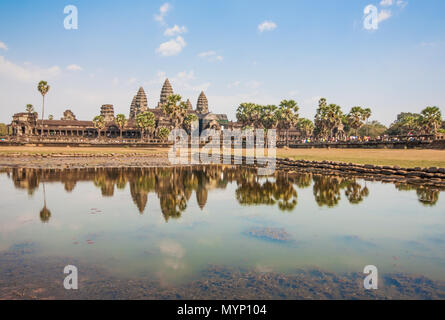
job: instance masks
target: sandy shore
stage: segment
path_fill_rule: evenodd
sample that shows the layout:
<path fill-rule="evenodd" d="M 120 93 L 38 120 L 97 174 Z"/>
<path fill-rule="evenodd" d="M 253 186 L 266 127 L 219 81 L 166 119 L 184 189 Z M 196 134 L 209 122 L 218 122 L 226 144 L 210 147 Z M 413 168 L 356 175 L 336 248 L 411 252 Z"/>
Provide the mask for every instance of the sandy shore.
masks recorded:
<path fill-rule="evenodd" d="M 168 156 L 168 148 L 144 148 L 106 147 L 20 147 L 0 146 L 0 167 L 18 167 L 51 168 L 78 167 L 134 167 L 167 166 L 171 165 Z M 398 166 L 408 168 L 428 168 L 432 167 L 445 168 L 445 150 L 422 150 L 410 149 L 404 150 L 382 149 L 277 149 L 276 153 L 277 157 L 282 159 L 287 158 L 295 160 L 327 161 L 336 161 L 348 163 L 393 166 Z"/>

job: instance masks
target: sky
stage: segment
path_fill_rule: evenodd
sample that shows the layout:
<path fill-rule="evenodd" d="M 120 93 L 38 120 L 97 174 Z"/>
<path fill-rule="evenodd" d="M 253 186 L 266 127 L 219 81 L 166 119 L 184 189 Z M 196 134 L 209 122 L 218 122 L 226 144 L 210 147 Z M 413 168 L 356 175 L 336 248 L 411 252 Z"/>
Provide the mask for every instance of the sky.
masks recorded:
<path fill-rule="evenodd" d="M 314 118 L 319 98 L 325 97 L 328 102 L 340 105 L 347 114 L 352 106 L 370 107 L 373 112 L 371 119 L 389 125 L 399 112 L 418 112 L 426 106 L 436 105 L 445 113 L 445 0 L 294 0 L 284 1 L 241 0 L 101 1 L 50 0 L 18 1 L 0 0 L 0 122 L 10 123 L 13 113 L 23 112 L 29 102 L 40 114 L 42 99 L 36 84 L 41 80 L 47 80 L 51 88 L 45 99 L 45 114 L 60 118 L 66 109 L 71 109 L 80 120 L 90 120 L 99 113 L 102 104 L 114 104 L 115 113 L 123 113 L 128 117 L 131 100 L 141 85 L 145 89 L 150 107 L 157 106 L 163 81 L 168 77 L 175 91 L 195 106 L 199 94 L 203 89 L 209 101 L 210 112 L 227 114 L 230 119 L 235 120 L 236 108 L 241 103 L 279 104 L 282 99 L 294 99 L 299 103 L 301 117 Z M 73 29 L 72 11 L 63 12 L 69 4 L 77 8 L 77 29 Z M 376 14 L 370 21 L 364 11 L 368 5 L 374 5 Z M 366 21 L 375 23 L 371 29 Z"/>

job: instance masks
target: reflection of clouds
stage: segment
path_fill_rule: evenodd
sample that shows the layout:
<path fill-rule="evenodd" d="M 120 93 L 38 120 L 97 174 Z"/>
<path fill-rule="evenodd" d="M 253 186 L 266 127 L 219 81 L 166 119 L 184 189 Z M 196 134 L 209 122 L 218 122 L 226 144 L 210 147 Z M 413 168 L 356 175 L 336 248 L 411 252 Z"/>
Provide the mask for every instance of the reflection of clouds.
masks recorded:
<path fill-rule="evenodd" d="M 160 246 L 160 250 L 163 255 L 174 258 L 181 259 L 185 256 L 185 250 L 179 243 L 172 240 L 165 240 L 161 242 Z"/>
<path fill-rule="evenodd" d="M 2 222 L 0 225 L 0 234 L 4 235 L 4 234 L 16 232 L 16 231 L 33 222 L 36 222 L 35 218 L 33 214 L 27 214 L 14 219 L 16 220 L 11 220 L 6 222 Z"/>
<path fill-rule="evenodd" d="M 184 269 L 185 266 L 182 260 L 185 256 L 186 250 L 179 243 L 172 240 L 163 240 L 160 244 L 159 248 L 161 253 L 164 257 L 164 262 L 165 266 L 174 270 Z"/>
<path fill-rule="evenodd" d="M 273 268 L 269 266 L 259 264 L 257 265 L 256 265 L 254 269 L 255 269 L 255 271 L 262 273 L 268 273 L 273 272 Z"/>

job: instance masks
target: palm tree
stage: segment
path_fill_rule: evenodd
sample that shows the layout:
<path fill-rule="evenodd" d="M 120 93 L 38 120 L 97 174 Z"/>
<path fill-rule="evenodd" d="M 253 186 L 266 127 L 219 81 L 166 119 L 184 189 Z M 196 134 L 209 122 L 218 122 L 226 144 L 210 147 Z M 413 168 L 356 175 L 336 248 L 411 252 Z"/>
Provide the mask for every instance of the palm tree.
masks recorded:
<path fill-rule="evenodd" d="M 441 112 L 439 108 L 435 106 L 431 107 L 430 105 L 423 110 L 421 112 L 421 122 L 424 129 L 427 133 L 432 134 L 436 134 L 442 123 L 442 117 Z"/>
<path fill-rule="evenodd" d="M 187 105 L 185 102 L 181 101 L 182 97 L 178 95 L 173 94 L 175 95 L 171 95 L 167 98 L 167 102 L 161 106 L 164 112 L 164 114 L 168 116 L 172 122 L 174 128 L 178 128 L 183 122 L 187 114 Z"/>
<path fill-rule="evenodd" d="M 278 125 L 280 129 L 286 129 L 286 146 L 288 146 L 288 132 L 291 127 L 295 127 L 298 122 L 299 113 L 298 115 L 299 108 L 297 103 L 293 100 L 282 100 L 277 111 Z"/>
<path fill-rule="evenodd" d="M 190 134 L 192 124 L 193 122 L 198 121 L 198 117 L 195 114 L 191 113 L 185 117 L 185 118 L 183 122 L 184 127 Z"/>
<path fill-rule="evenodd" d="M 300 118 L 297 125 L 298 130 L 304 134 L 305 138 L 311 137 L 314 129 L 314 125 L 312 121 L 308 119 L 304 118 Z"/>
<path fill-rule="evenodd" d="M 53 120 L 54 119 L 53 115 L 50 114 L 48 117 L 48 120 Z"/>
<path fill-rule="evenodd" d="M 26 112 L 29 113 L 34 113 L 34 108 L 32 104 L 27 104 L 26 107 Z"/>
<path fill-rule="evenodd" d="M 142 134 L 141 133 L 141 138 L 142 140 L 148 130 L 149 134 L 152 134 L 154 130 L 156 125 L 155 116 L 152 112 L 147 111 L 142 113 L 141 113 L 136 116 L 136 123 L 139 128 L 141 128 Z"/>
<path fill-rule="evenodd" d="M 372 114 L 372 112 L 370 108 L 364 108 L 363 111 L 362 115 L 363 115 L 364 120 L 367 126 L 366 125 L 367 131 L 367 136 L 369 136 L 369 130 L 368 121 Z"/>
<path fill-rule="evenodd" d="M 319 102 L 319 107 L 317 110 L 316 115 L 314 121 L 317 133 L 321 138 L 328 138 L 333 136 L 334 130 L 336 127 L 337 129 L 342 126 L 343 114 L 341 110 L 341 107 L 335 104 L 326 105 L 326 99 L 322 98 Z"/>
<path fill-rule="evenodd" d="M 407 115 L 409 116 L 404 117 L 401 123 L 402 128 L 404 129 L 404 133 L 407 134 L 412 133 L 412 131 L 418 131 L 421 127 L 422 120 L 421 117 L 416 117 L 411 115 Z"/>
<path fill-rule="evenodd" d="M 122 141 L 122 133 L 123 129 L 126 125 L 127 124 L 127 120 L 124 114 L 118 114 L 115 120 L 117 125 L 119 126 L 120 130 L 120 138 Z"/>
<path fill-rule="evenodd" d="M 261 121 L 261 106 L 253 103 L 241 103 L 237 109 L 237 111 L 236 116 L 238 121 L 242 123 L 243 127 L 243 128 L 250 127 L 255 127 L 255 128 L 259 126 Z"/>
<path fill-rule="evenodd" d="M 278 122 L 277 111 L 277 106 L 273 105 L 267 105 L 265 106 L 259 106 L 260 114 L 260 122 L 262 126 L 265 130 L 269 130 L 270 129 L 275 128 Z"/>
<path fill-rule="evenodd" d="M 330 136 L 333 136 L 333 130 L 338 127 L 342 124 L 342 120 L 343 114 L 339 105 L 333 104 L 329 104 L 327 107 L 327 121 L 330 134 Z"/>
<path fill-rule="evenodd" d="M 358 135 L 358 131 L 363 125 L 363 121 L 366 117 L 364 115 L 365 111 L 362 107 L 358 106 L 354 106 L 356 107 L 351 108 L 351 110 L 347 116 L 347 121 L 350 127 L 355 130 L 355 135 L 357 136 Z"/>
<path fill-rule="evenodd" d="M 37 87 L 38 91 L 41 93 L 43 101 L 42 106 L 41 126 L 41 134 L 43 137 L 43 127 L 44 109 L 45 95 L 47 94 L 50 88 L 50 86 L 46 83 L 48 82 L 41 80 L 43 81 L 40 81 Z"/>
<path fill-rule="evenodd" d="M 322 97 L 319 101 L 319 106 L 316 112 L 316 114 L 314 120 L 316 135 L 323 139 L 327 138 L 329 134 L 329 130 L 327 120 L 327 108 L 326 99 Z"/>
<path fill-rule="evenodd" d="M 93 124 L 96 129 L 98 129 L 98 133 L 99 139 L 101 136 L 101 131 L 105 126 L 105 120 L 103 116 L 99 115 L 100 116 L 95 116 L 93 120 Z"/>
<path fill-rule="evenodd" d="M 165 140 L 167 139 L 170 133 L 170 130 L 169 129 L 165 127 L 161 127 L 160 129 L 159 127 L 158 135 L 160 139 L 164 141 Z"/>

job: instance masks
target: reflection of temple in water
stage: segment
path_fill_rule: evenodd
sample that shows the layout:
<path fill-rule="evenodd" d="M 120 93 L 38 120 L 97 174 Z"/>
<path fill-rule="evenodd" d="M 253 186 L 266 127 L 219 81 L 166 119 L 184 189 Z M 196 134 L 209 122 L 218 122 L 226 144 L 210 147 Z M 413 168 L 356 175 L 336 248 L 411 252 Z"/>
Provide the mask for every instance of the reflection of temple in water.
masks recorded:
<path fill-rule="evenodd" d="M 221 165 L 207 166 L 196 166 L 148 168 L 110 168 L 70 169 L 66 170 L 58 169 L 30 169 L 20 168 L 4 169 L 0 171 L 7 174 L 12 180 L 16 188 L 27 190 L 29 195 L 33 195 L 41 183 L 52 183 L 59 182 L 64 184 L 64 188 L 68 193 L 74 190 L 78 182 L 85 181 L 92 181 L 96 187 L 100 188 L 103 197 L 113 197 L 115 188 L 124 190 L 128 185 L 132 199 L 139 212 L 143 214 L 148 205 L 148 195 L 153 192 L 159 200 L 162 213 L 166 221 L 172 218 L 179 218 L 185 210 L 194 192 L 198 206 L 201 210 L 205 208 L 209 192 L 214 189 L 225 189 L 229 183 L 236 183 L 237 187 L 235 194 L 237 201 L 242 205 L 275 205 L 282 211 L 293 211 L 297 205 L 298 194 L 296 189 L 300 189 L 312 187 L 314 198 L 319 206 L 335 207 L 341 199 L 342 192 L 351 205 L 361 203 L 369 194 L 369 190 L 354 179 L 349 177 L 330 176 L 300 172 L 276 172 L 273 176 L 265 177 L 258 176 L 255 169 Z M 414 186 L 400 183 L 395 185 L 398 190 L 416 190 L 419 202 L 428 206 L 434 206 L 438 201 L 440 190 L 424 186 Z M 41 220 L 47 223 L 51 216 L 51 212 L 46 208 L 46 197 L 43 210 L 40 212 Z"/>

